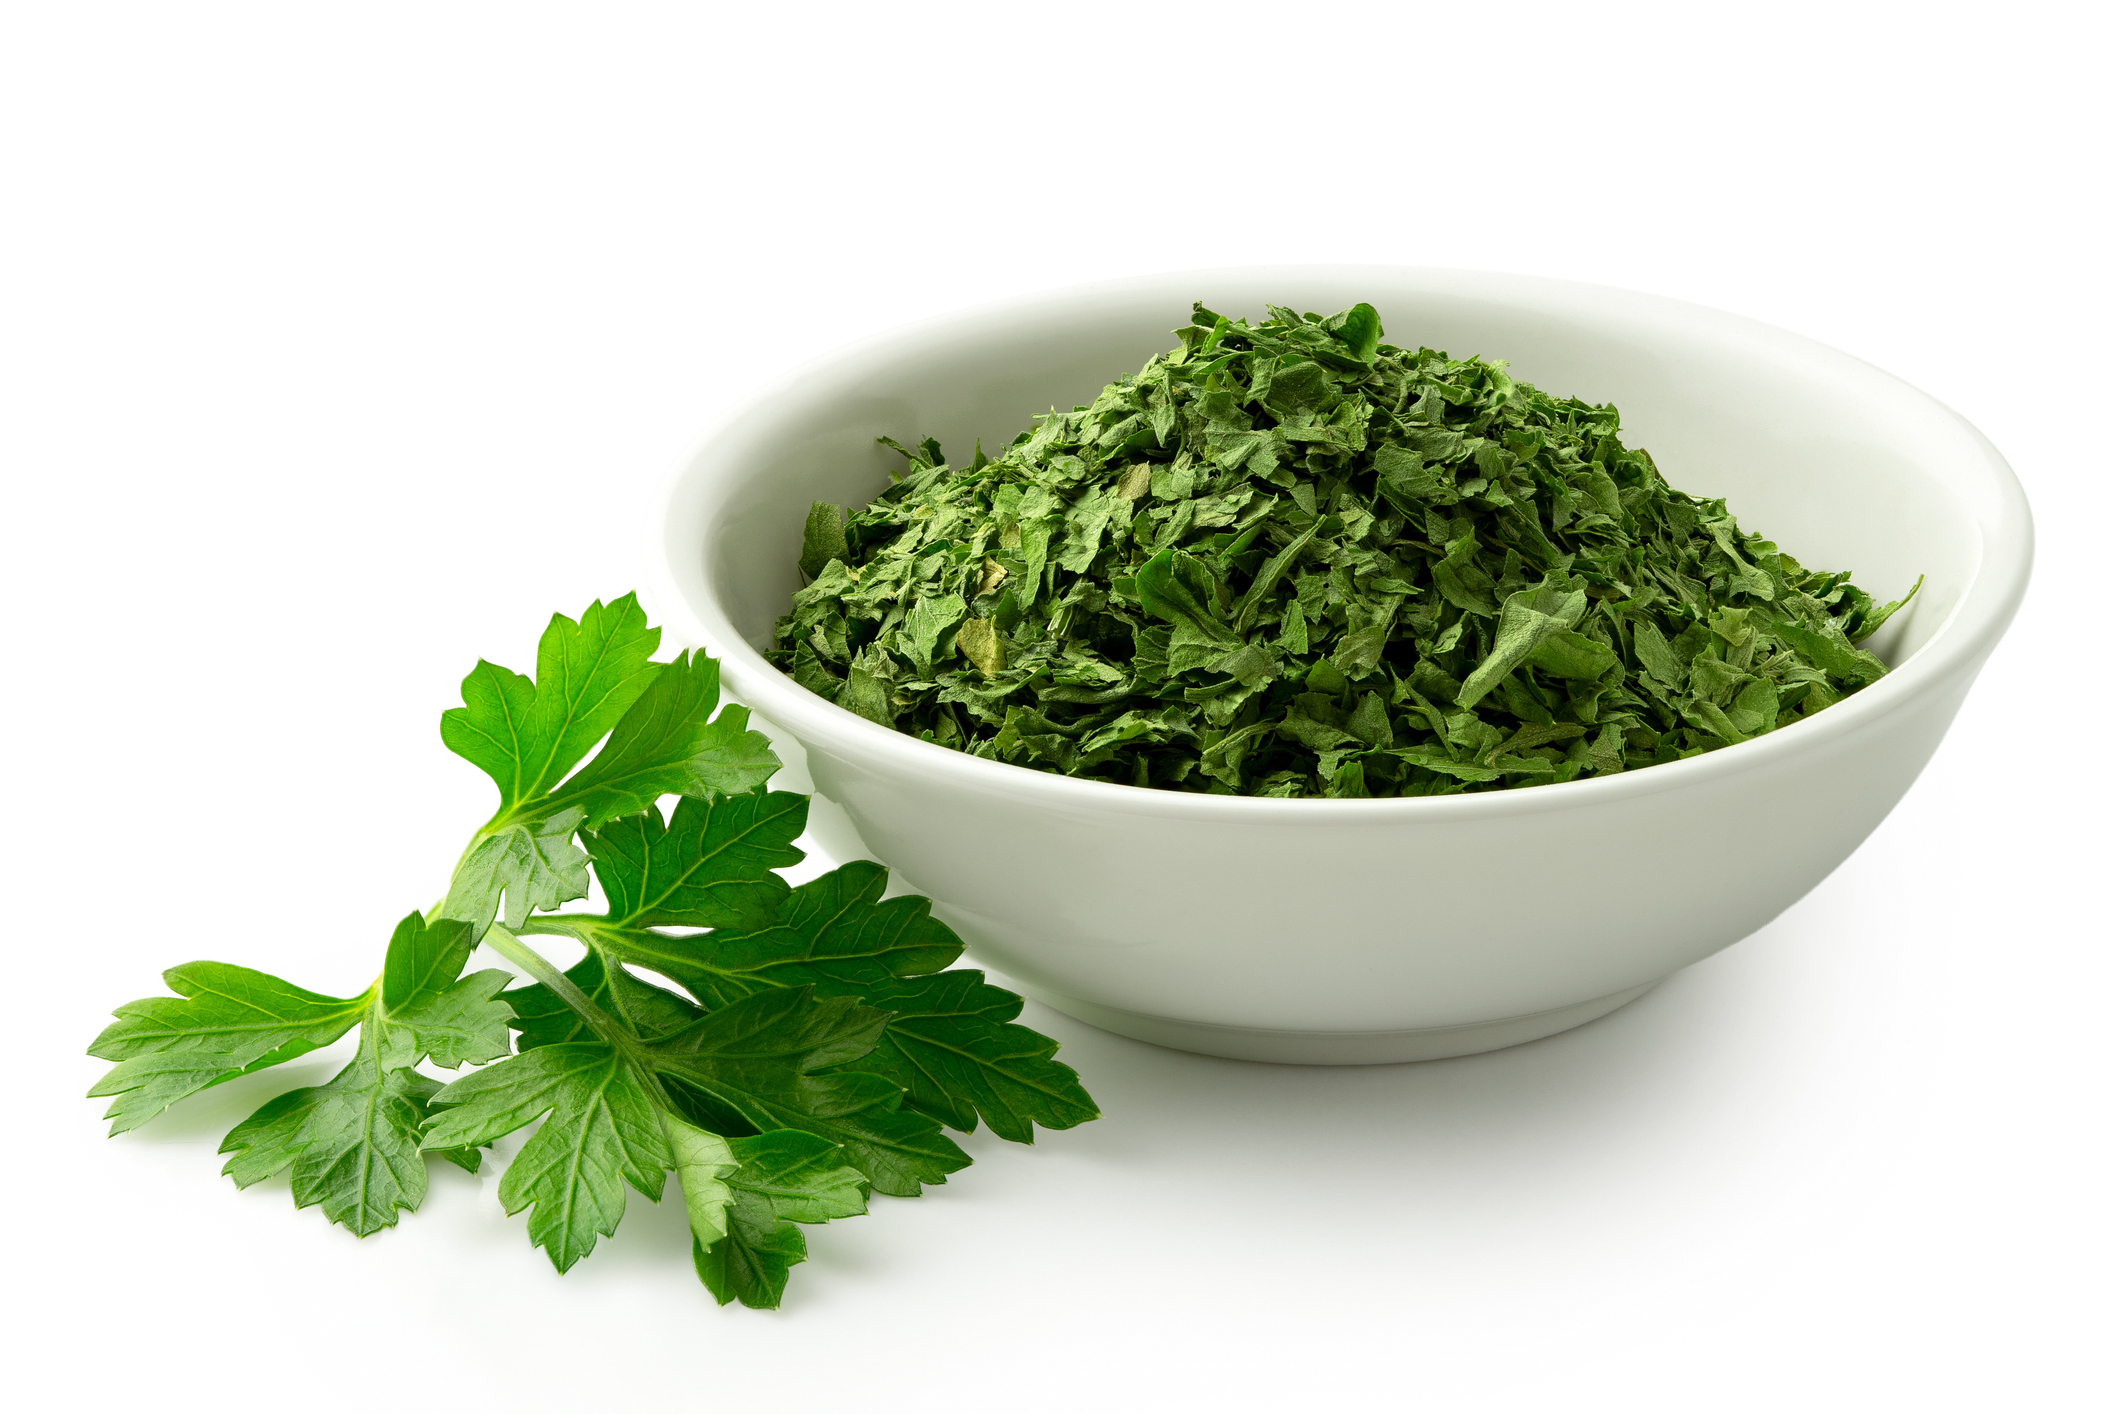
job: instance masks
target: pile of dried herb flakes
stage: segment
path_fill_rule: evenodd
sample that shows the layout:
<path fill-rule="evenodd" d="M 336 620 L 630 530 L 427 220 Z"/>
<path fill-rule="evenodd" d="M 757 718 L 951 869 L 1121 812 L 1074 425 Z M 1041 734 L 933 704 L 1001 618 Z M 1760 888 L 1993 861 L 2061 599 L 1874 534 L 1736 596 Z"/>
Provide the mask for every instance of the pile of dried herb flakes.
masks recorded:
<path fill-rule="evenodd" d="M 1364 303 L 1326 319 L 1277 307 L 1257 326 L 1196 308 L 1179 346 L 1071 412 L 1048 414 L 1000 455 L 952 469 L 934 439 L 909 452 L 907 473 L 853 515 L 819 502 L 805 527 L 800 590 L 768 656 L 807 688 L 883 725 L 988 759 L 1086 778 L 1177 790 L 1279 797 L 1433 795 L 1557 782 L 1679 759 L 1769 732 L 1878 680 L 1886 666 L 1856 646 L 1907 600 L 1879 607 L 1844 574 L 1814 573 L 1738 526 L 1722 504 L 1671 489 L 1646 453 L 1621 446 L 1617 410 L 1545 395 L 1490 362 L 1383 345 L 1377 312 Z"/>

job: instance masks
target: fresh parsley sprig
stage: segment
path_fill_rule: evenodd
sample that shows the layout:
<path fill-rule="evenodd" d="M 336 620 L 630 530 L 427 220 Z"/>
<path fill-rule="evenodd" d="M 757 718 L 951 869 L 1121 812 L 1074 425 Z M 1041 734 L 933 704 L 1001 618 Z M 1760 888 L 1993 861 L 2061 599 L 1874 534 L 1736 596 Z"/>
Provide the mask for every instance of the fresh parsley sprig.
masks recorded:
<path fill-rule="evenodd" d="M 971 1161 L 943 1127 L 1030 1142 L 1035 1127 L 1068 1128 L 1098 1113 L 1052 1040 L 1015 1023 L 1022 999 L 953 964 L 963 946 L 918 897 L 885 898 L 886 870 L 858 861 L 792 889 L 777 871 L 798 863 L 808 800 L 764 787 L 780 764 L 742 706 L 719 707 L 718 665 L 699 651 L 655 662 L 659 637 L 631 595 L 547 626 L 534 680 L 481 660 L 441 723 L 444 743 L 495 780 L 501 803 L 463 849 L 441 904 L 398 922 L 376 981 L 355 997 L 331 997 L 234 964 L 194 961 L 164 974 L 173 995 L 127 1003 L 89 1049 L 115 1066 L 89 1093 L 111 1097 L 112 1134 L 131 1129 L 187 1096 L 359 1033 L 354 1058 L 328 1083 L 281 1093 L 227 1134 L 225 1172 L 242 1187 L 288 1172 L 295 1200 L 364 1236 L 393 1225 L 425 1197 L 427 1154 L 477 1172 L 486 1145 L 536 1125 L 498 1186 L 507 1212 L 529 1211 L 529 1235 L 563 1273 L 618 1227 L 628 1186 L 652 1200 L 678 1175 L 700 1278 L 719 1302 L 775 1307 L 806 1242 L 797 1226 L 863 1214 L 871 1191 L 912 1197 Z M 509 991 L 504 970 L 463 971 L 482 941 L 534 980 Z M 527 939 L 565 937 L 584 955 L 562 971 Z M 607 906 L 601 913 L 558 910 L 586 894 L 593 870 Z M 421 1069 L 479 1067 L 446 1086 Z"/>

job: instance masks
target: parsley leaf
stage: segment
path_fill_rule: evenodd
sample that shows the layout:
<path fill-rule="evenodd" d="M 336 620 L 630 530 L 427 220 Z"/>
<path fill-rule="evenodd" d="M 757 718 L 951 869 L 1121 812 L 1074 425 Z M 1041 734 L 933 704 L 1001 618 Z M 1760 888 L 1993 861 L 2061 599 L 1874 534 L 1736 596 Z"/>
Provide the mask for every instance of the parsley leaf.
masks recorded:
<path fill-rule="evenodd" d="M 771 792 L 725 797 L 712 801 L 681 799 L 668 823 L 653 810 L 612 823 L 589 837 L 597 875 L 610 907 L 601 922 L 620 932 L 662 925 L 709 928 L 769 919 L 790 890 L 774 870 L 798 863 L 804 856 L 792 843 L 806 825 L 808 799 L 787 792 Z"/>
<path fill-rule="evenodd" d="M 659 637 L 630 594 L 608 606 L 593 603 L 578 622 L 556 614 L 540 641 L 537 682 L 484 661 L 463 683 L 464 706 L 443 714 L 444 744 L 486 771 L 501 791 L 500 807 L 467 848 L 442 907 L 444 915 L 484 924 L 506 900 L 506 920 L 517 926 L 534 910 L 553 908 L 587 893 L 587 859 L 574 841 L 575 832 L 642 809 L 667 794 L 706 796 L 761 786 L 778 766 L 763 735 L 747 730 L 748 712 L 739 706 L 712 715 L 719 698 L 719 664 L 696 651 L 667 664 L 649 661 Z M 607 732 L 602 751 L 577 773 L 574 769 Z"/>
<path fill-rule="evenodd" d="M 428 1101 L 441 1085 L 411 1068 L 382 1069 L 373 1050 L 365 1047 L 356 1060 L 323 1086 L 293 1090 L 276 1097 L 230 1131 L 219 1151 L 233 1156 L 222 1170 L 242 1188 L 291 1169 L 294 1202 L 298 1208 L 319 1205 L 328 1219 L 364 1236 L 396 1223 L 400 1211 L 416 1210 L 427 1189 L 427 1174 L 421 1153 Z M 444 1156 L 475 1172 L 480 1161 L 473 1148 L 444 1151 Z"/>
<path fill-rule="evenodd" d="M 482 1063 L 509 1053 L 508 1025 L 513 1013 L 497 994 L 510 978 L 497 968 L 462 975 L 475 941 L 475 929 L 454 919 L 429 922 L 415 912 L 399 922 L 387 947 L 385 965 L 378 983 L 374 1017 L 380 1063 L 390 1068 L 410 1067 L 425 1058 L 448 1070 L 468 1063 Z"/>
<path fill-rule="evenodd" d="M 558 784 L 621 719 L 664 669 L 650 660 L 661 634 L 649 626 L 633 595 L 627 595 L 611 604 L 593 603 L 578 622 L 556 613 L 538 643 L 537 682 L 483 660 L 461 685 L 465 705 L 442 714 L 442 737 L 449 749 L 483 769 L 499 786 L 503 816 L 538 800 Z"/>
<path fill-rule="evenodd" d="M 90 1093 L 111 1098 L 112 1133 L 128 1130 L 196 1090 L 297 1057 L 357 1031 L 354 1055 L 330 1081 L 276 1095 L 226 1135 L 224 1173 L 243 1188 L 286 1172 L 295 1201 L 364 1236 L 394 1225 L 427 1193 L 426 1154 L 477 1172 L 485 1145 L 531 1130 L 498 1186 L 502 1203 L 563 1273 L 617 1229 L 629 1189 L 657 1201 L 677 1173 L 701 1279 L 717 1302 L 774 1307 L 808 1247 L 797 1226 L 863 1214 L 871 1190 L 910 1197 L 970 1162 L 941 1127 L 985 1121 L 1009 1139 L 1094 1118 L 1095 1109 L 1046 1039 L 1010 1023 L 1022 1001 L 966 971 L 940 973 L 963 948 L 918 898 L 884 899 L 885 871 L 858 863 L 792 890 L 778 872 L 800 862 L 807 800 L 763 788 L 779 764 L 741 706 L 720 708 L 718 665 L 698 652 L 653 662 L 656 635 L 630 596 L 547 626 L 535 682 L 483 661 L 442 723 L 445 742 L 496 780 L 502 803 L 462 851 L 442 903 L 395 925 L 377 978 L 357 997 L 330 996 L 230 963 L 192 962 L 164 974 L 175 995 L 127 1003 L 90 1049 L 115 1065 Z M 524 941 L 543 934 L 581 942 L 585 955 L 562 973 Z M 506 972 L 464 969 L 482 941 L 535 979 L 505 992 Z M 608 904 L 604 914 L 554 911 L 586 893 L 592 865 Z M 446 1086 L 420 1068 L 480 1067 Z"/>
<path fill-rule="evenodd" d="M 977 970 L 943 971 L 963 950 L 958 938 L 929 914 L 926 899 L 881 899 L 889 876 L 881 866 L 858 860 L 793 890 L 772 927 L 700 938 L 621 928 L 598 936 L 612 956 L 676 979 L 696 996 L 725 1005 L 768 988 L 813 986 L 820 995 L 858 996 L 893 1013 L 876 1049 L 858 1068 L 889 1077 L 906 1091 L 906 1104 L 966 1132 L 982 1120 L 1001 1137 L 1030 1143 L 1034 1124 L 1063 1129 L 1096 1117 L 1097 1111 L 1072 1071 L 1051 1059 L 1058 1044 L 1010 1022 L 1021 1012 L 1022 998 L 986 984 Z"/>
<path fill-rule="evenodd" d="M 441 908 L 442 916 L 475 922 L 491 919 L 506 900 L 505 917 L 517 925 L 534 909 L 552 909 L 587 893 L 587 857 L 573 839 L 584 818 L 582 810 L 571 809 L 540 819 L 505 820 L 484 830 L 465 851 Z"/>
<path fill-rule="evenodd" d="M 859 996 L 861 985 L 944 968 L 959 957 L 963 945 L 949 929 L 929 916 L 926 900 L 910 897 L 878 902 L 888 878 L 881 866 L 858 860 L 795 888 L 771 915 L 755 920 L 731 919 L 735 925 L 709 935 L 672 934 L 641 926 L 643 922 L 686 922 L 684 917 L 633 913 L 595 925 L 595 944 L 617 959 L 652 969 L 679 982 L 706 1005 L 728 1005 L 765 990 L 814 984 L 829 992 Z M 625 888 L 625 880 L 613 876 L 604 882 L 612 898 Z"/>
<path fill-rule="evenodd" d="M 583 810 L 583 825 L 593 828 L 620 816 L 644 810 L 664 795 L 738 794 L 763 785 L 779 767 L 762 734 L 747 731 L 748 710 L 734 705 L 717 717 L 712 714 L 719 699 L 719 666 L 699 650 L 666 664 L 613 730 L 602 750 L 547 801 L 549 808 Z"/>
<path fill-rule="evenodd" d="M 326 1085 L 290 1091 L 268 1102 L 229 1133 L 220 1150 L 232 1156 L 223 1171 L 242 1188 L 290 1169 L 296 1206 L 321 1205 L 327 1218 L 362 1235 L 396 1224 L 398 1211 L 416 1209 L 426 1190 L 422 1127 L 439 1083 L 412 1068 L 424 1059 L 447 1068 L 486 1062 L 508 1053 L 509 1006 L 497 996 L 509 975 L 493 969 L 462 975 L 472 947 L 473 928 L 454 919 L 429 923 L 416 912 L 398 923 L 386 951 L 383 973 L 367 995 L 358 1054 Z M 475 1148 L 450 1148 L 442 1156 L 474 1172 L 481 1162 Z"/>
<path fill-rule="evenodd" d="M 432 1101 L 440 1110 L 428 1125 L 427 1144 L 444 1150 L 485 1144 L 544 1119 L 510 1165 L 498 1191 L 505 1211 L 513 1214 L 532 1207 L 529 1229 L 532 1243 L 544 1248 L 562 1273 L 615 1230 L 624 1212 L 623 1180 L 652 1200 L 661 1196 L 671 1157 L 655 1104 L 637 1072 L 614 1047 L 591 1041 L 541 1047 L 485 1068 L 443 1088 Z"/>
<path fill-rule="evenodd" d="M 987 983 L 977 970 L 957 970 L 865 986 L 863 999 L 892 1013 L 877 1050 L 858 1064 L 905 1088 L 906 1104 L 964 1132 L 982 1121 L 999 1137 L 1029 1144 L 1035 1125 L 1059 1130 L 1096 1118 L 1098 1110 L 1072 1070 L 1053 1059 L 1059 1043 L 1013 1022 L 1024 1006 L 1022 997 Z"/>
<path fill-rule="evenodd" d="M 808 987 L 759 994 L 714 1012 L 654 1046 L 652 1065 L 671 1085 L 675 1103 L 710 1125 L 764 1133 L 779 1129 L 799 1129 L 839 1146 L 846 1162 L 880 1192 L 910 1197 L 971 1161 L 928 1115 L 900 1108 L 905 1091 L 884 1076 L 840 1068 L 869 1054 L 891 1017 L 846 997 L 819 998 Z"/>
<path fill-rule="evenodd" d="M 786 894 L 778 879 L 764 873 L 801 828 L 805 803 L 795 796 L 765 796 L 727 800 L 712 807 L 682 801 L 668 829 L 654 814 L 622 821 L 589 837 L 600 883 L 612 906 L 602 918 L 569 915 L 528 925 L 569 934 L 602 958 L 595 980 L 602 985 L 629 966 L 645 967 L 682 985 L 702 1006 L 729 1007 L 768 990 L 810 987 L 819 995 L 864 998 L 895 1013 L 860 1069 L 887 1078 L 905 1093 L 908 1107 L 965 1131 L 983 1120 L 1001 1137 L 1029 1143 L 1035 1125 L 1062 1129 L 1097 1116 L 1073 1071 L 1053 1060 L 1054 1043 L 1012 1022 L 1022 1001 L 965 970 L 927 979 L 959 958 L 963 944 L 914 897 L 884 900 L 887 871 L 867 861 L 845 865 Z M 914 1169 L 864 1169 L 881 1192 L 905 1194 L 934 1179 Z M 716 930 L 709 933 L 672 933 L 670 925 Z M 554 1002 L 518 1002 L 551 1012 Z M 863 1148 L 856 1153 L 882 1164 L 883 1157 Z"/>
<path fill-rule="evenodd" d="M 867 1192 L 861 1174 L 836 1162 L 836 1148 L 815 1137 L 790 1130 L 729 1142 L 726 1148 L 735 1165 L 720 1182 L 729 1195 L 725 1234 L 711 1241 L 699 1241 L 700 1227 L 695 1225 L 695 1267 L 702 1281 L 721 1305 L 734 1299 L 754 1309 L 778 1307 L 791 1267 L 807 1258 L 807 1243 L 795 1223 L 815 1224 L 865 1213 Z"/>
<path fill-rule="evenodd" d="M 307 991 L 277 977 L 230 964 L 194 961 L 165 971 L 163 980 L 178 997 L 142 999 L 116 1009 L 117 1020 L 90 1045 L 89 1054 L 119 1063 L 89 1091 L 90 1096 L 116 1096 L 106 1115 L 113 1135 L 134 1128 L 186 1096 L 242 1074 L 286 1061 L 336 1040 L 357 1024 L 369 1006 L 369 998 L 337 998 Z"/>

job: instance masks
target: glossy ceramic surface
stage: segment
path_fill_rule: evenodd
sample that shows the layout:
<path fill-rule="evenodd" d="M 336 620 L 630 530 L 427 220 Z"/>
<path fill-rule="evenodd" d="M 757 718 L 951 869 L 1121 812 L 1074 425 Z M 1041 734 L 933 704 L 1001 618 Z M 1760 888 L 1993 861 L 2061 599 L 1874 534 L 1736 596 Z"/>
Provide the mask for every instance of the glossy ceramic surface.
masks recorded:
<path fill-rule="evenodd" d="M 672 483 L 653 527 L 651 589 L 671 634 L 719 654 L 727 687 L 800 748 L 816 791 L 908 888 L 930 895 L 976 956 L 1059 1009 L 1127 1035 L 1213 1054 L 1322 1064 L 1424 1059 L 1514 1044 L 1590 1020 L 1766 924 L 1836 868 L 1894 806 L 1928 760 L 2021 600 L 2033 557 L 2030 513 L 2010 468 L 1977 430 L 1928 396 L 1860 360 L 1752 320 L 1649 295 L 1528 277 L 1392 267 L 1291 267 L 1182 273 L 1069 290 L 922 325 L 850 348 L 794 373 L 717 428 Z M 1398 800 L 1260 800 L 1152 791 L 1064 778 L 973 758 L 879 727 L 806 692 L 759 656 L 794 589 L 802 518 L 814 498 L 860 504 L 884 486 L 894 458 L 873 439 L 937 436 L 954 458 L 1007 442 L 1040 409 L 1078 404 L 1170 344 L 1196 298 L 1225 313 L 1257 318 L 1268 301 L 1326 313 L 1366 299 L 1382 312 L 1387 341 L 1497 358 L 1545 390 L 1620 406 L 1625 431 L 1682 490 L 1727 498 L 1739 520 L 1815 568 L 1847 568 L 1873 593 L 1896 596 L 1921 572 L 1924 593 L 1869 645 L 1894 667 L 1884 680 L 1812 719 L 1701 757 L 1603 778 L 1482 795 Z"/>

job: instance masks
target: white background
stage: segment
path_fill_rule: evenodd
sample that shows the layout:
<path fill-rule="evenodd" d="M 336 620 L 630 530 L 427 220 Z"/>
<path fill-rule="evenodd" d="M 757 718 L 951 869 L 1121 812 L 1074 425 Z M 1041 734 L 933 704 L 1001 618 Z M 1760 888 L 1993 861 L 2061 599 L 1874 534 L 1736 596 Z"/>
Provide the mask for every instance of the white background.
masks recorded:
<path fill-rule="evenodd" d="M 2115 664 L 2114 21 L 2093 4 L 715 6 L 12 4 L 0 20 L 0 459 L 5 471 L 8 944 L 7 1381 L 34 1409 L 865 1409 L 2074 1410 L 2112 1407 Z M 84 1046 L 113 1004 L 156 991 L 160 967 L 203 955 L 269 968 L 324 991 L 365 986 L 392 920 L 432 898 L 491 787 L 439 746 L 434 720 L 478 655 L 527 668 L 544 618 L 635 584 L 650 495 L 700 431 L 763 380 L 821 350 L 931 313 L 1057 285 L 1191 265 L 1337 260 L 1480 267 L 1569 276 L 1697 300 L 1801 331 L 1895 371 L 1968 415 L 2019 468 L 2043 538 L 2032 596 L 1927 775 L 1848 866 L 1765 931 L 1591 1028 L 1517 1050 L 1424 1066 L 1286 1070 L 1158 1051 L 1034 1009 L 1107 1112 L 1028 1151 L 977 1137 L 977 1165 L 932 1195 L 819 1231 L 780 1314 L 715 1309 L 689 1272 L 678 1205 L 635 1202 L 618 1238 L 562 1280 L 479 1179 L 441 1170 L 425 1211 L 365 1242 L 291 1207 L 284 1180 L 239 1193 L 217 1173 L 220 1132 L 287 1081 L 280 1072 L 219 1089 L 123 1140 L 102 1139 Z"/>

